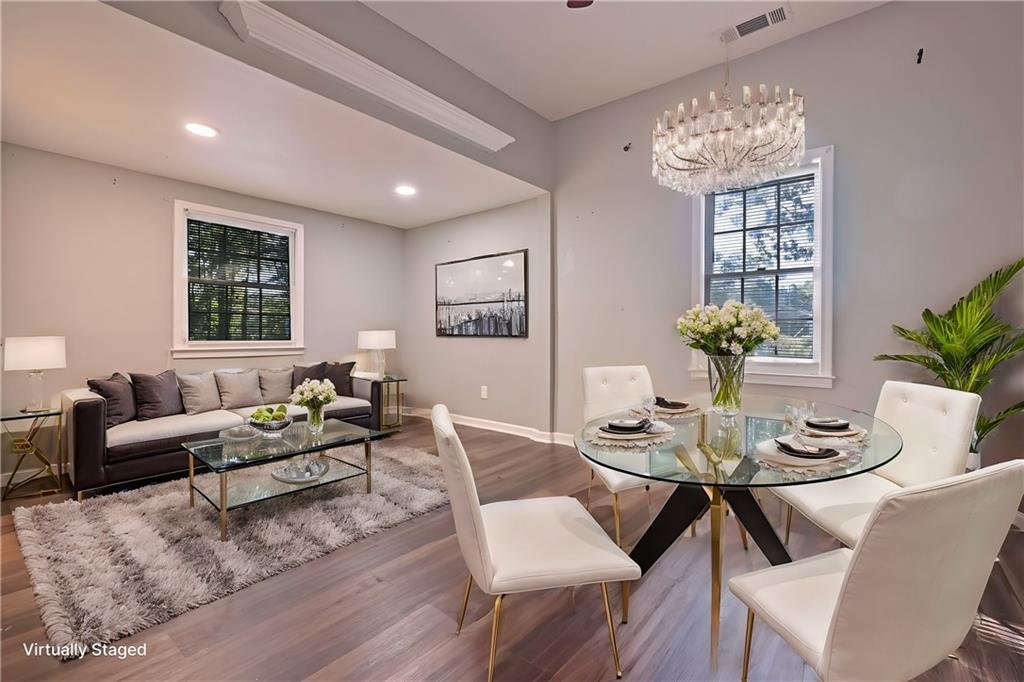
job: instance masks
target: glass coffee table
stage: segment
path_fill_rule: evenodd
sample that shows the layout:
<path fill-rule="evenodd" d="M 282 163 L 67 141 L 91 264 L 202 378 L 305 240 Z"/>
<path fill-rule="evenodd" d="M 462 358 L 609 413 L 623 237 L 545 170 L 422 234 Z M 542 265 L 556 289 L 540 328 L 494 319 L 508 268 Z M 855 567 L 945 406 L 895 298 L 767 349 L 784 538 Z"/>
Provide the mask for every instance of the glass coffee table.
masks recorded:
<path fill-rule="evenodd" d="M 227 540 L 227 512 L 270 499 L 362 476 L 366 477 L 366 493 L 372 490 L 371 448 L 373 442 L 390 436 L 393 432 L 375 431 L 334 419 L 325 419 L 323 433 L 313 434 L 304 422 L 294 423 L 275 436 L 268 436 L 256 431 L 256 435 L 248 437 L 229 437 L 230 430 L 215 439 L 185 442 L 181 445 L 189 454 L 189 506 L 194 508 L 195 492 L 206 499 L 220 513 L 220 540 Z M 325 453 L 321 455 L 331 466 L 321 478 L 300 483 L 288 483 L 274 479 L 268 466 L 264 476 L 229 477 L 229 473 L 278 461 L 290 459 L 359 443 L 364 443 L 364 463 L 353 463 Z M 217 475 L 217 482 L 196 480 L 195 469 L 197 460 Z"/>

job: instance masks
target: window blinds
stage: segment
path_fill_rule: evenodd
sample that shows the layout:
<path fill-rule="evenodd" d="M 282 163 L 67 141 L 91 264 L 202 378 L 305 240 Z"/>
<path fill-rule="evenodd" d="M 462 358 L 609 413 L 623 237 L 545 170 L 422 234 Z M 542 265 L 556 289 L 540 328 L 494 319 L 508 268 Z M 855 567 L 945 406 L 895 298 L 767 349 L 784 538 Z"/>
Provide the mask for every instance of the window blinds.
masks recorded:
<path fill-rule="evenodd" d="M 290 236 L 190 219 L 187 223 L 188 279 L 188 340 L 207 341 L 291 340 L 290 277 Z"/>
<path fill-rule="evenodd" d="M 705 200 L 705 302 L 720 305 L 730 298 L 755 305 L 763 309 L 780 327 L 781 335 L 777 342 L 763 344 L 754 355 L 799 359 L 812 359 L 814 351 L 814 248 L 815 176 L 810 174 L 773 181 L 754 187 L 706 195 Z"/>

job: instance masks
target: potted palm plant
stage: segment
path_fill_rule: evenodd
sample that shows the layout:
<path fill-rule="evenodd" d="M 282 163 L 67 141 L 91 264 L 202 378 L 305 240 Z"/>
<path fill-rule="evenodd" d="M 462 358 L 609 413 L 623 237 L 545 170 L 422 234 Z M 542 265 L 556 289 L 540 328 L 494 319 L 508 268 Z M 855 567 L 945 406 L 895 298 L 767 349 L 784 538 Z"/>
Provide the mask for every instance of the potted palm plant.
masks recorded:
<path fill-rule="evenodd" d="M 913 363 L 926 369 L 948 388 L 979 394 L 991 383 L 993 374 L 1000 365 L 1024 351 L 1024 331 L 998 318 L 993 311 L 993 306 L 1018 272 L 1024 269 L 1024 258 L 989 275 L 961 298 L 945 314 L 937 314 L 926 308 L 922 314 L 924 327 L 913 330 L 896 325 L 891 326 L 895 334 L 920 348 L 918 354 L 880 354 L 874 360 L 892 360 Z M 1004 421 L 1015 414 L 1024 412 L 1024 400 L 993 414 L 979 412 L 971 451 L 976 453 L 982 440 Z"/>

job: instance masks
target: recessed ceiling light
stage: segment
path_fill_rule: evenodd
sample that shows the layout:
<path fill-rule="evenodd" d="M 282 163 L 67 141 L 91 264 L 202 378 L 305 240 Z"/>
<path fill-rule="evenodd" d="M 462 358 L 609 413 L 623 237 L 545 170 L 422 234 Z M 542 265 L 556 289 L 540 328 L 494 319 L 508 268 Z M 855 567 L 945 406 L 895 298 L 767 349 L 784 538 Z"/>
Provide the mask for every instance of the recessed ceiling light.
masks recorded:
<path fill-rule="evenodd" d="M 510 268 L 515 267 L 515 262 L 511 259 L 506 259 L 502 264 L 503 267 Z"/>
<path fill-rule="evenodd" d="M 191 122 L 184 125 L 187 131 L 198 136 L 210 138 L 217 136 L 219 132 L 216 128 L 199 123 Z"/>
<path fill-rule="evenodd" d="M 411 196 L 415 195 L 417 191 L 415 187 L 405 184 L 401 184 L 395 187 L 395 192 L 402 196 Z"/>

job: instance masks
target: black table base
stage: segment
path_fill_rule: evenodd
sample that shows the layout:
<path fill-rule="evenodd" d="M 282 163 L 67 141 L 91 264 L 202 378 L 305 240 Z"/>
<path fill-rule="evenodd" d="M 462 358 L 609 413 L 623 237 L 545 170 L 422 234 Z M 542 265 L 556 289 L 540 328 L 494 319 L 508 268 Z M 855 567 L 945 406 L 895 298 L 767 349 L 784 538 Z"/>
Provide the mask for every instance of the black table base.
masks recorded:
<path fill-rule="evenodd" d="M 710 506 L 710 498 L 702 487 L 691 485 L 678 485 L 643 535 L 630 552 L 630 557 L 640 565 L 642 572 L 646 573 L 691 524 L 704 516 Z M 750 490 L 743 488 L 722 488 L 723 496 L 746 530 L 772 565 L 792 562 L 791 557 Z"/>

